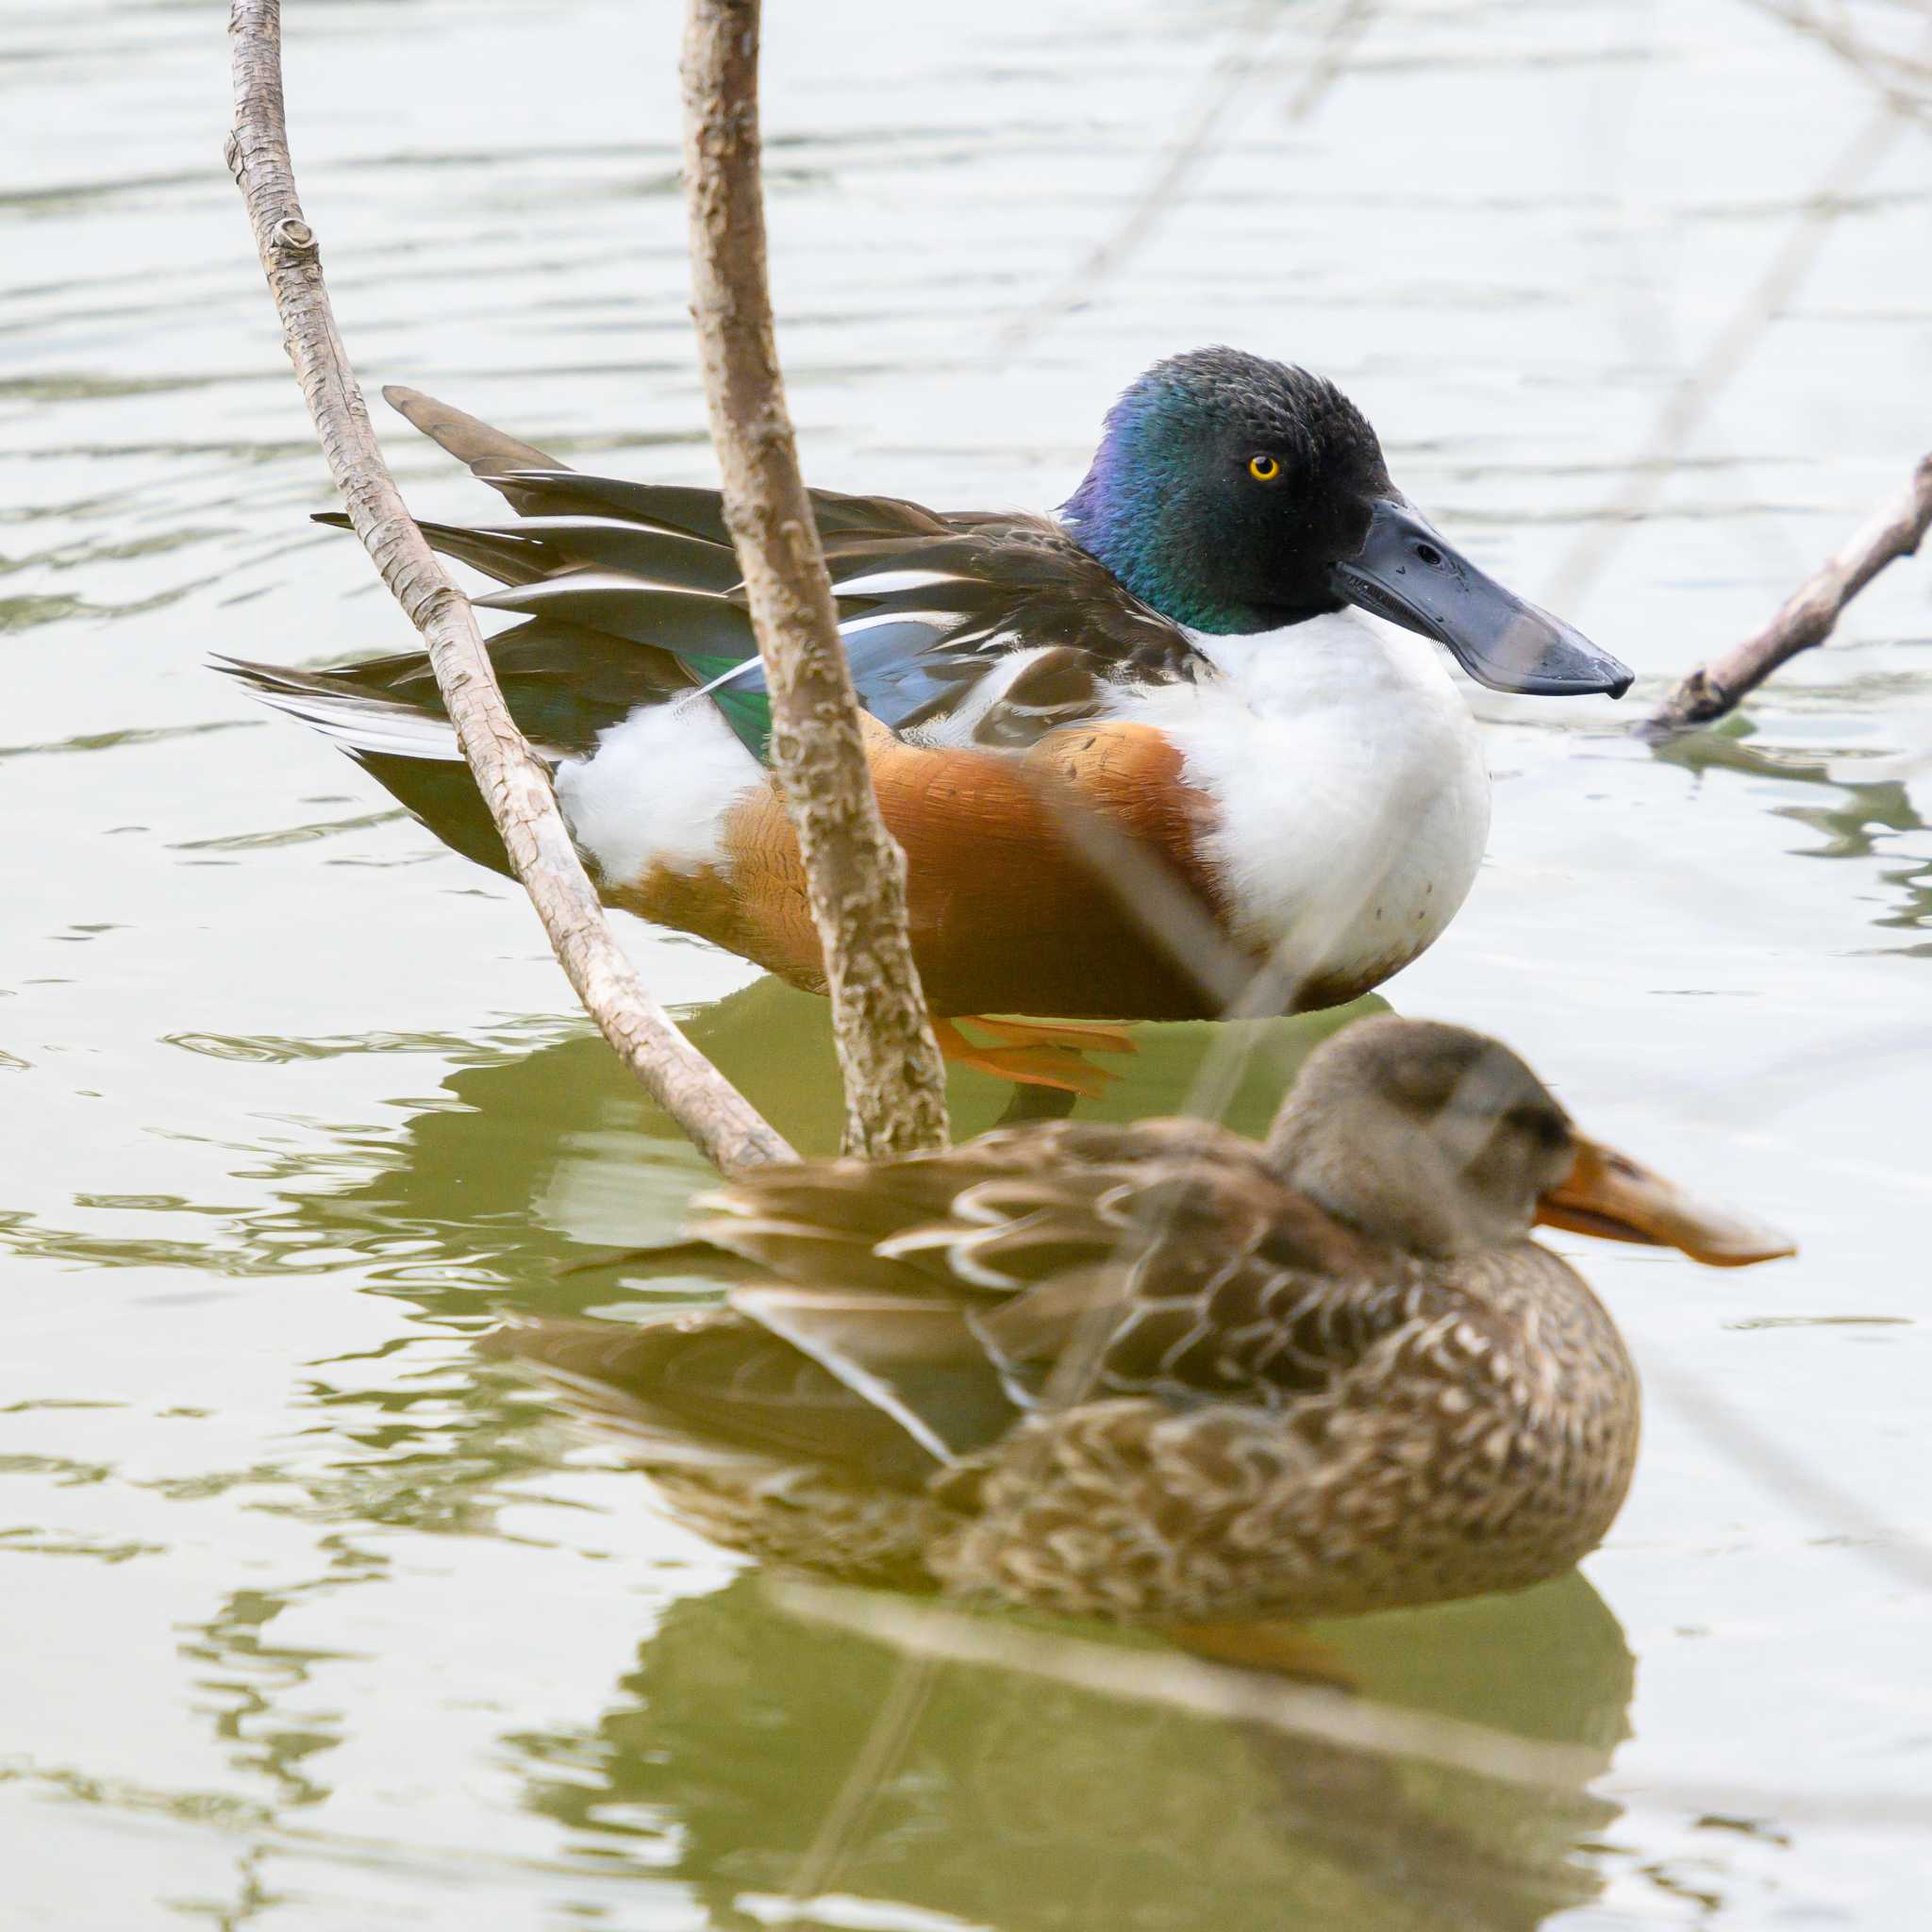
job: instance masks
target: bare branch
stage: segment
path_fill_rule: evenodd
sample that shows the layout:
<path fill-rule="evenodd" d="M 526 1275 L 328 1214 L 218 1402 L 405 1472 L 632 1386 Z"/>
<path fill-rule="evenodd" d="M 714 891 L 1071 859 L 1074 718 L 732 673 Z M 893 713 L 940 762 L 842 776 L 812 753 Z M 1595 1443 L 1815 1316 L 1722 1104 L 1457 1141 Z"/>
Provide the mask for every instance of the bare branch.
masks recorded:
<path fill-rule="evenodd" d="M 376 445 L 362 396 L 335 325 L 313 232 L 302 216 L 287 140 L 279 46 L 279 0 L 233 0 L 230 25 L 235 118 L 226 158 L 242 192 L 299 383 L 357 534 L 426 645 L 436 678 L 471 772 L 564 970 L 592 1018 L 645 1087 L 708 1158 L 726 1172 L 794 1157 L 782 1139 L 684 1037 L 641 982 L 614 939 L 557 807 L 548 775 L 509 716 L 470 606 L 439 563 L 408 513 Z"/>
<path fill-rule="evenodd" d="M 1932 1591 L 1932 1545 L 1908 1536 L 1874 1515 L 1860 1497 L 1834 1480 L 1822 1459 L 1812 1463 L 1717 1395 L 1707 1382 L 1655 1361 L 1644 1366 L 1646 1382 L 1663 1387 L 1681 1417 L 1723 1454 L 1846 1546 L 1847 1554 L 1897 1582 L 1921 1591 Z"/>
<path fill-rule="evenodd" d="M 1543 594 L 1550 608 L 1571 609 L 1601 576 L 1615 550 L 1659 500 L 1674 473 L 1675 458 L 1703 421 L 1721 391 L 1746 366 L 1763 332 L 1783 313 L 1814 267 L 1834 226 L 1868 176 L 1888 158 L 1910 116 L 1932 120 L 1932 106 L 1923 97 L 1896 88 L 1880 87 L 1883 106 L 1832 162 L 1817 188 L 1800 203 L 1801 213 L 1757 281 L 1745 294 L 1691 369 L 1674 386 L 1644 443 L 1628 467 L 1630 479 L 1624 491 L 1578 532 Z M 1773 0 L 1746 0 L 1800 30 L 1816 31 L 1819 23 Z M 1825 43 L 1844 52 L 1828 35 Z"/>
<path fill-rule="evenodd" d="M 759 0 L 691 0 L 684 51 L 685 168 L 697 333 L 723 491 L 773 704 L 773 759 L 800 843 L 831 997 L 834 1031 L 846 1092 L 846 1151 L 878 1158 L 944 1145 L 946 1138 L 942 1064 L 924 1007 L 907 926 L 904 856 L 883 824 L 871 781 L 862 722 L 837 628 L 835 608 L 782 389 L 769 294 L 760 172 L 758 81 Z"/>
<path fill-rule="evenodd" d="M 787 1886 L 787 1899 L 795 1908 L 832 1891 L 842 1865 L 865 1828 L 874 1805 L 904 1755 L 928 1704 L 935 1673 L 924 1659 L 902 1659 L 833 1804 L 827 1808 L 813 1838 L 797 1863 Z"/>
<path fill-rule="evenodd" d="M 1724 715 L 1790 658 L 1826 641 L 1847 603 L 1888 564 L 1915 553 L 1932 524 L 1932 452 L 1921 458 L 1904 493 L 1883 507 L 1790 597 L 1767 625 L 1720 657 L 1689 674 L 1663 705 L 1637 728 L 1653 740 L 1711 722 Z"/>
<path fill-rule="evenodd" d="M 1212 69 L 1191 116 L 1165 159 L 1118 223 L 1041 299 L 1008 323 L 993 339 L 993 353 L 1006 361 L 1070 312 L 1090 306 L 1100 289 L 1140 248 L 1230 126 L 1237 99 L 1262 69 L 1260 57 L 1282 15 L 1276 0 L 1257 0 L 1243 19 L 1230 46 Z M 1284 120 L 1291 127 L 1307 119 L 1341 75 L 1347 54 L 1367 25 L 1373 0 L 1337 0 L 1316 34 L 1317 48 L 1302 84 L 1285 108 Z"/>
<path fill-rule="evenodd" d="M 1757 282 L 1745 293 L 1690 369 L 1673 388 L 1645 441 L 1629 462 L 1626 488 L 1576 534 L 1541 599 L 1555 609 L 1573 609 L 1603 575 L 1615 550 L 1657 505 L 1674 473 L 1676 458 L 1724 388 L 1745 368 L 1765 329 L 1784 311 L 1815 265 L 1834 225 L 1862 183 L 1891 151 L 1904 125 L 1890 107 L 1881 109 L 1834 160 Z"/>
<path fill-rule="evenodd" d="M 1786 0 L 1744 0 L 1747 5 L 1819 42 L 1871 84 L 1895 110 L 1932 125 L 1932 93 L 1927 92 L 1927 83 L 1932 83 L 1932 62 L 1874 45 L 1850 33 L 1844 26 L 1812 12 L 1807 7 Z"/>

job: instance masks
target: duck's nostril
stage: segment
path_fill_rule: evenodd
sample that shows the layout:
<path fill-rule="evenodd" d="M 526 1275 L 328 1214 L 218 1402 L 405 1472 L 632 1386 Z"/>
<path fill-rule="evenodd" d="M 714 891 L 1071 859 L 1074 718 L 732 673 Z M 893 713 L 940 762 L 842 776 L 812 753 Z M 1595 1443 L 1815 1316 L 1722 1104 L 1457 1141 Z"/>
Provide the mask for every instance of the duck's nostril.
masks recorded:
<path fill-rule="evenodd" d="M 1427 542 L 1419 542 L 1416 547 L 1416 554 L 1420 560 L 1429 567 L 1437 567 L 1442 563 L 1442 555 L 1439 549 Z"/>

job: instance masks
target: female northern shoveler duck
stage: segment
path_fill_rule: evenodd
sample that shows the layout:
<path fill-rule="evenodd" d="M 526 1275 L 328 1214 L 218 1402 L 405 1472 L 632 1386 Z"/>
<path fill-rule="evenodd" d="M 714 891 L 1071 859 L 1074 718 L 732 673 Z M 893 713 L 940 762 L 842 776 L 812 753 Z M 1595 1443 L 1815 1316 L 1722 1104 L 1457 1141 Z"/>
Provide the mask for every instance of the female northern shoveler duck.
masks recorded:
<path fill-rule="evenodd" d="M 852 1160 L 762 1169 L 708 1196 L 700 1240 L 764 1266 L 784 1284 L 739 1288 L 723 1306 L 673 1310 L 637 1325 L 560 1323 L 502 1331 L 499 1349 L 539 1363 L 621 1437 L 681 1517 L 722 1543 L 860 1580 L 938 1587 L 1049 1610 L 1174 1625 L 1354 1613 L 1521 1587 L 1562 1572 L 1601 1541 L 1624 1499 L 1637 1446 L 1640 1393 L 1632 1363 L 1606 1310 L 1570 1265 L 1527 1238 L 1536 1222 L 1679 1249 L 1711 1265 L 1739 1265 L 1791 1252 L 1780 1237 L 1695 1203 L 1633 1162 L 1583 1138 L 1530 1069 L 1500 1043 L 1460 1028 L 1380 1016 L 1349 1026 L 1309 1057 L 1265 1147 L 1197 1121 L 1036 1124 L 993 1132 L 956 1151 L 873 1165 Z"/>
<path fill-rule="evenodd" d="M 1225 1007 L 1233 967 L 1274 961 L 1288 1010 L 1337 1004 L 1373 988 L 1432 943 L 1465 898 L 1488 837 L 1489 789 L 1474 724 L 1424 637 L 1441 641 L 1480 682 L 1509 691 L 1622 694 L 1631 675 L 1564 625 L 1522 602 L 1457 553 L 1394 490 L 1372 426 L 1335 387 L 1303 371 L 1221 347 L 1158 363 L 1115 404 L 1090 471 L 1056 521 L 1017 513 L 936 513 L 901 499 L 813 492 L 855 682 L 874 724 L 872 764 L 885 820 L 908 853 L 914 952 L 936 1017 L 1023 1013 L 1118 1020 L 1211 1016 Z M 765 765 L 770 710 L 717 492 L 586 475 L 418 392 L 391 390 L 391 402 L 508 500 L 519 520 L 476 527 L 425 525 L 431 542 L 506 586 L 476 602 L 529 619 L 490 645 L 513 714 L 553 765 L 559 803 L 608 903 L 712 941 L 806 988 L 824 990 L 796 846 Z M 425 657 L 411 654 L 318 674 L 235 663 L 258 695 L 334 737 L 447 843 L 501 870 L 506 858 L 459 758 Z M 1208 971 L 1172 914 L 1191 902 L 1224 943 Z M 1177 891 L 1118 861 L 1130 841 Z M 1341 614 L 1351 605 L 1391 620 L 1400 630 Z"/>

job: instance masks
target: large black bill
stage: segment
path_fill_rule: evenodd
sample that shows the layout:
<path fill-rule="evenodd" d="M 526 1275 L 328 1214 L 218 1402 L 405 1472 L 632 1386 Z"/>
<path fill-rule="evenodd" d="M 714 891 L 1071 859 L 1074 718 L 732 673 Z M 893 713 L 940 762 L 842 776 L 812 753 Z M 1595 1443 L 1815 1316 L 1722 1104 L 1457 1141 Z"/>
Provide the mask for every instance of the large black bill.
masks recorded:
<path fill-rule="evenodd" d="M 1445 644 L 1472 677 L 1492 690 L 1542 695 L 1623 694 L 1634 680 L 1632 671 L 1573 628 L 1507 590 L 1450 545 L 1420 514 L 1403 501 L 1376 500 L 1370 530 L 1358 556 L 1331 567 L 1331 586 L 1346 601 Z"/>

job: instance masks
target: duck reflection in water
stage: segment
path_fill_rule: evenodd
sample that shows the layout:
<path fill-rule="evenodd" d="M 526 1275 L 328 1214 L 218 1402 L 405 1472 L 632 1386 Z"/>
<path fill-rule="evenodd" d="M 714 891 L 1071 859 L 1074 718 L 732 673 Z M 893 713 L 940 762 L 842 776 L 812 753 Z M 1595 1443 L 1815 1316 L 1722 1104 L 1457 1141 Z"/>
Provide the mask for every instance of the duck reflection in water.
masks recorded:
<path fill-rule="evenodd" d="M 578 1851 L 635 1856 L 640 1819 L 701 1900 L 708 1925 L 750 1930 L 810 1871 L 818 1893 L 865 1901 L 877 1924 L 908 1907 L 1006 1932 L 1273 1932 L 1302 1925 L 1375 1932 L 1524 1932 L 1596 1896 L 1603 1885 L 1596 1849 L 1619 1807 L 1573 1789 L 1547 1792 L 982 1667 L 933 1665 L 902 1752 L 829 1846 L 823 1834 L 851 1768 L 861 1760 L 904 1662 L 874 1642 L 792 1619 L 747 1574 L 719 1591 L 673 1603 L 594 1726 L 511 1739 L 532 1806 L 565 1824 Z M 1351 1621 L 1324 1630 L 1368 1695 L 1610 1754 L 1624 1732 L 1634 1668 L 1615 1619 L 1581 1575 L 1517 1595 Z M 1139 1653 L 1119 1650 L 1124 1680 Z"/>
<path fill-rule="evenodd" d="M 939 1663 L 903 1757 L 841 1841 L 830 1889 L 1005 1926 L 1174 1925 L 1530 1926 L 1593 1895 L 1601 1881 L 1600 1838 L 1615 1808 L 1572 1790 L 1544 1792 L 980 1667 Z M 750 1575 L 715 1593 L 673 1602 L 606 1715 L 586 1730 L 510 1738 L 537 1805 L 580 1828 L 600 1855 L 636 1848 L 640 1807 L 655 1809 L 675 1841 L 665 1854 L 701 1892 L 717 1924 L 762 1924 L 770 1894 L 786 1892 L 868 1736 L 898 1661 L 875 1641 L 802 1624 L 767 1600 Z M 611 1274 L 580 1270 L 586 1243 L 633 1241 L 664 1229 L 703 1171 L 592 1038 L 569 1037 L 452 1075 L 447 1103 L 412 1118 L 399 1160 L 349 1194 L 307 1194 L 301 1212 L 379 1232 L 437 1233 L 453 1257 L 494 1244 L 498 1258 L 466 1274 L 413 1268 L 393 1286 L 439 1321 L 476 1319 L 479 1291 L 524 1319 L 567 1316 L 615 1301 Z M 1608 1755 L 1624 1732 L 1633 1667 L 1612 1615 L 1575 1574 L 1516 1594 L 1310 1625 L 1360 1696 Z M 493 1485 L 554 1461 L 514 1369 L 480 1363 L 464 1406 L 475 1412 L 465 1454 L 416 1468 L 413 1513 L 468 1514 L 435 1495 L 441 1469 Z M 706 1011 L 695 1023 L 729 1071 L 831 1052 L 822 1029 L 800 1041 L 805 998 L 765 983 Z M 1185 1102 L 1212 1028 L 1156 1028 L 1113 1097 L 1079 1104 L 1083 1121 L 1168 1109 Z M 1260 1024 L 1229 1118 L 1257 1130 L 1290 1072 L 1348 1015 Z M 704 1281 L 687 1246 L 621 1269 L 651 1307 L 668 1290 L 688 1303 Z M 837 1108 L 808 1113 L 815 1081 L 759 1095 L 792 1138 L 823 1146 L 837 1133 Z M 995 1120 L 1008 1096 L 980 1075 L 962 1075 L 963 1132 Z M 1152 1638 L 1112 1636 L 1124 1674 Z"/>

